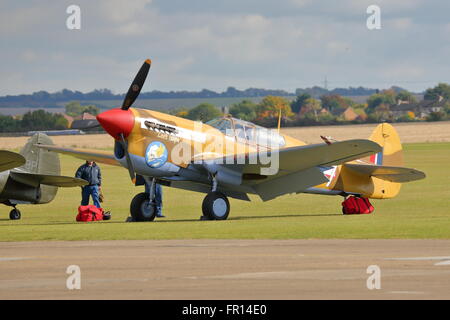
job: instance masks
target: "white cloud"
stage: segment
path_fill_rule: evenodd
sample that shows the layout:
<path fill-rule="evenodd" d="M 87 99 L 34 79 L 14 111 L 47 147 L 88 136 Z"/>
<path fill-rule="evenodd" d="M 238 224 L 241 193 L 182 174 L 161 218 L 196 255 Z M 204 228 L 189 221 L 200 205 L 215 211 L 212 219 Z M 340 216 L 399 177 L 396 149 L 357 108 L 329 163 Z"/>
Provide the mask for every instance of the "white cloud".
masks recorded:
<path fill-rule="evenodd" d="M 100 12 L 102 12 L 104 17 L 113 22 L 121 23 L 128 22 L 132 20 L 141 13 L 145 10 L 146 6 L 151 4 L 152 0 L 134 0 L 130 1 L 116 0 L 98 0 Z"/>
<path fill-rule="evenodd" d="M 387 22 L 387 23 L 392 25 L 395 29 L 402 30 L 406 30 L 411 29 L 413 25 L 412 20 L 411 18 L 403 18 L 405 17 L 401 18 L 393 19 Z"/>
<path fill-rule="evenodd" d="M 81 0 L 77 1 L 82 11 L 82 30 L 70 31 L 65 28 L 66 8 L 69 2 L 38 1 L 25 4 L 8 0 L 0 5 L 0 34 L 3 45 L 0 55 L 3 62 L 0 66 L 2 94 L 21 93 L 40 90 L 56 91 L 65 87 L 76 90 L 89 91 L 95 88 L 109 88 L 117 92 L 124 92 L 145 58 L 152 58 L 151 84 L 143 90 L 197 90 L 202 88 L 223 89 L 230 85 L 242 88 L 260 86 L 290 90 L 318 84 L 327 76 L 331 86 L 335 80 L 341 86 L 362 84 L 396 82 L 401 85 L 402 81 L 440 78 L 444 82 L 450 73 L 447 62 L 450 49 L 447 41 L 450 24 L 432 20 L 443 12 L 442 3 L 439 12 L 433 11 L 433 1 L 416 0 L 376 1 L 382 11 L 382 29 L 378 31 L 367 31 L 365 10 L 373 0 L 312 1 L 307 0 L 259 1 L 257 6 L 248 6 L 235 0 L 231 0 L 221 4 L 221 11 L 208 1 L 197 0 L 195 4 L 177 1 L 172 5 L 154 0 L 120 1 L 95 1 Z M 426 22 L 422 21 L 424 9 L 430 18 Z M 24 74 L 28 75 L 20 81 L 10 81 Z M 420 83 L 410 89 L 421 90 L 424 85 Z M 450 12 L 450 3 L 446 7 Z"/>

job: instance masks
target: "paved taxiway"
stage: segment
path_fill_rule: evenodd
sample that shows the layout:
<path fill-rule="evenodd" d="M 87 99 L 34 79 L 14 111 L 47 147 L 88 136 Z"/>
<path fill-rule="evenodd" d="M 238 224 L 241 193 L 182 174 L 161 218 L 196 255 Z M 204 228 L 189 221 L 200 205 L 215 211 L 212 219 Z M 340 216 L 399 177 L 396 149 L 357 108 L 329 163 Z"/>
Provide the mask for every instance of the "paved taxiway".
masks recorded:
<path fill-rule="evenodd" d="M 444 299 L 450 299 L 450 240 L 170 240 L 159 241 L 140 241 L 12 242 L 0 242 L 0 299 L 204 299 Z M 68 265 L 78 265 L 81 269 L 81 290 L 68 290 L 66 286 Z M 381 290 L 368 290 L 366 283 L 368 276 L 367 267 L 371 265 L 378 265 L 381 271 Z"/>

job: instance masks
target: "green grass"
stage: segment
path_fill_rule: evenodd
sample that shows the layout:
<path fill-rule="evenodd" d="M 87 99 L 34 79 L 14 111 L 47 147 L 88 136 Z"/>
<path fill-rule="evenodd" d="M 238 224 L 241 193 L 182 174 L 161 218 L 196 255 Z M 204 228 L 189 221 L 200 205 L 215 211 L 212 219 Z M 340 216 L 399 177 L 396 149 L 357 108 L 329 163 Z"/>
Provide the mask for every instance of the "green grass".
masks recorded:
<path fill-rule="evenodd" d="M 450 173 L 449 165 L 450 153 L 450 143 L 436 143 L 434 144 L 413 144 L 405 145 L 405 161 L 407 166 L 423 170 L 427 175 L 427 179 L 403 185 L 399 197 L 389 200 L 374 200 L 375 211 L 372 215 L 346 216 L 341 215 L 341 197 L 335 197 L 312 195 L 287 195 L 265 203 L 252 195 L 252 202 L 231 200 L 231 213 L 228 221 L 199 221 L 203 194 L 168 188 L 164 188 L 164 212 L 167 218 L 149 223 L 124 223 L 129 213 L 129 203 L 135 194 L 142 191 L 143 187 L 134 187 L 129 180 L 127 171 L 122 168 L 103 165 L 102 169 L 104 180 L 105 208 L 112 211 L 112 221 L 88 223 L 76 223 L 75 217 L 80 198 L 80 188 L 69 189 L 61 188 L 54 202 L 46 205 L 21 205 L 22 219 L 18 221 L 9 221 L 8 216 L 10 208 L 2 206 L 0 218 L 0 241 L 59 240 L 136 239 L 198 239 L 202 238 L 215 239 L 292 239 L 317 238 L 450 238 L 450 216 L 449 195 Z M 70 157 L 61 156 L 63 174 L 72 175 L 81 162 Z"/>

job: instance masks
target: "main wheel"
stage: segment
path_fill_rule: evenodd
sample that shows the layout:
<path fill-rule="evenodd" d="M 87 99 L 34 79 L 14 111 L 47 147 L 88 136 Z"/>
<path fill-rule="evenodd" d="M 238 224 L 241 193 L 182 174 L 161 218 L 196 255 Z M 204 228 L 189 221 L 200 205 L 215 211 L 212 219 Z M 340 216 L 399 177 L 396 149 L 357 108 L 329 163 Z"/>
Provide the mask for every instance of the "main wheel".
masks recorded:
<path fill-rule="evenodd" d="M 149 193 L 140 193 L 135 196 L 131 202 L 130 207 L 130 211 L 131 215 L 135 221 L 153 221 L 156 216 L 156 208 L 155 204 L 149 202 Z"/>
<path fill-rule="evenodd" d="M 21 212 L 17 209 L 13 209 L 12 211 L 11 209 L 9 216 L 11 220 L 19 220 L 21 217 Z"/>
<path fill-rule="evenodd" d="M 202 205 L 202 211 L 204 216 L 209 219 L 214 220 L 226 220 L 229 214 L 230 209 L 230 205 L 228 200 L 226 196 L 219 192 L 210 192 L 205 198 Z"/>

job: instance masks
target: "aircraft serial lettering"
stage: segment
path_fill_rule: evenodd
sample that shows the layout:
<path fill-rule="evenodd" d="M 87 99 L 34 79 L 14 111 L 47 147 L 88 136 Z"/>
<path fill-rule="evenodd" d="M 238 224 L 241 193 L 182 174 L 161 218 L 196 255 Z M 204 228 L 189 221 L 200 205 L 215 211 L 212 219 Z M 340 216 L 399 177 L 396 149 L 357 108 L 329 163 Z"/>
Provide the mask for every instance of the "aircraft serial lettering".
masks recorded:
<path fill-rule="evenodd" d="M 157 135 L 158 138 L 167 140 L 175 143 L 179 143 L 181 139 L 179 137 L 171 135 L 171 134 L 160 132 L 158 132 Z"/>

